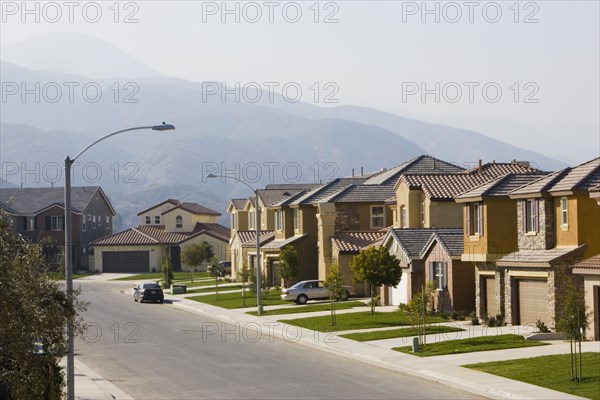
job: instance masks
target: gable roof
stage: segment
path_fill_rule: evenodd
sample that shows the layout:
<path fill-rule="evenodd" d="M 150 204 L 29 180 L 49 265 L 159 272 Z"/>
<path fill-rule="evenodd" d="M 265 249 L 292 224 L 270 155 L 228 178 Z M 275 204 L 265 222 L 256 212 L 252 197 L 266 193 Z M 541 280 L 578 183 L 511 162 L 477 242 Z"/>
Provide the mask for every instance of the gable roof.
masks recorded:
<path fill-rule="evenodd" d="M 166 199 L 166 200 L 160 203 L 154 205 L 137 213 L 137 216 L 139 216 L 152 210 L 153 209 L 161 206 L 168 203 L 174 206 L 178 204 L 179 202 L 179 200 L 173 199 Z"/>
<path fill-rule="evenodd" d="M 543 193 L 554 194 L 562 192 L 585 191 L 593 190 L 600 182 L 600 158 L 596 158 L 572 168 L 566 168 L 549 175 L 521 188 L 515 190 L 511 192 L 511 197 L 517 198 L 522 196 L 533 195 L 541 196 Z"/>
<path fill-rule="evenodd" d="M 3 208 L 14 214 L 29 215 L 33 215 L 52 206 L 58 206 L 64 208 L 64 187 L 53 187 L 51 188 L 2 188 L 0 191 L 0 202 Z M 83 213 L 91 202 L 97 195 L 101 196 L 106 203 L 113 216 L 117 215 L 108 198 L 100 186 L 96 186 L 71 187 L 71 204 L 73 212 L 79 213 Z"/>
<path fill-rule="evenodd" d="M 140 245 L 165 244 L 179 244 L 199 235 L 205 234 L 226 242 L 229 240 L 230 230 L 222 225 L 214 223 L 197 223 L 191 232 L 172 232 L 166 231 L 164 226 L 160 225 L 139 225 L 135 228 L 131 228 L 121 232 L 101 238 L 91 242 L 92 246 L 106 246 L 119 245 L 123 246 Z"/>
<path fill-rule="evenodd" d="M 410 190 L 421 189 L 431 200 L 451 200 L 459 194 L 472 189 L 485 183 L 495 179 L 497 177 L 484 174 L 421 174 L 417 175 L 403 175 L 398 182 L 399 184 L 403 183 L 407 185 Z"/>
<path fill-rule="evenodd" d="M 239 231 L 235 234 L 239 236 L 241 243 L 242 241 L 241 247 L 246 248 L 256 247 L 256 231 L 252 230 L 250 231 Z M 275 235 L 275 231 L 261 231 L 259 239 L 260 243 L 260 247 L 274 240 Z"/>
<path fill-rule="evenodd" d="M 320 199 L 320 202 L 351 203 L 360 203 L 364 202 L 371 203 L 375 203 L 379 202 L 384 203 L 388 199 L 395 194 L 395 190 L 393 186 L 389 184 L 385 185 L 350 185 L 330 195 Z"/>
<path fill-rule="evenodd" d="M 340 190 L 341 189 L 353 184 L 359 184 L 367 180 L 367 178 L 363 176 L 355 177 L 337 178 L 327 183 L 318 186 L 310 190 L 292 202 L 290 205 L 300 205 L 318 203 L 321 199 L 330 195 Z"/>
<path fill-rule="evenodd" d="M 424 247 L 428 242 L 435 230 L 440 230 L 444 228 L 391 228 L 383 239 L 383 244 L 385 245 L 391 241 L 395 241 L 399 246 L 402 251 L 408 258 L 415 259 L 420 259 L 420 254 Z"/>
<path fill-rule="evenodd" d="M 189 202 L 180 202 L 173 207 L 163 212 L 162 215 L 169 213 L 176 210 L 184 210 L 193 214 L 198 215 L 208 215 L 219 216 L 222 214 L 197 203 Z"/>
<path fill-rule="evenodd" d="M 452 228 L 444 230 L 440 230 L 433 232 L 430 238 L 423 248 L 420 254 L 420 258 L 424 258 L 437 241 L 449 257 L 454 258 L 460 258 L 464 250 L 464 233 L 462 228 L 457 228 L 455 229 Z"/>
<path fill-rule="evenodd" d="M 515 160 L 509 163 L 495 162 L 495 161 L 488 163 L 481 164 L 481 166 L 477 166 L 469 169 L 462 173 L 471 174 L 484 173 L 489 175 L 500 176 L 512 173 L 524 173 L 543 172 L 535 167 L 530 166 L 528 162 L 519 162 Z"/>
<path fill-rule="evenodd" d="M 517 189 L 535 181 L 536 181 L 547 174 L 543 172 L 535 172 L 531 173 L 510 173 L 502 177 L 497 178 L 471 190 L 462 193 L 454 197 L 455 201 L 460 202 L 479 200 L 485 197 L 509 197 L 509 193 Z"/>
<path fill-rule="evenodd" d="M 379 241 L 386 235 L 386 231 L 346 231 L 342 232 L 336 232 L 332 239 L 332 246 L 341 254 L 357 253 L 362 249 Z"/>
<path fill-rule="evenodd" d="M 592 274 L 590 273 L 600 274 L 600 254 L 593 256 L 582 261 L 572 266 L 572 270 L 574 274 Z"/>
<path fill-rule="evenodd" d="M 235 199 L 231 199 L 228 206 L 228 211 L 233 207 L 234 209 L 239 210 L 243 210 L 245 207 L 246 203 L 248 199 L 247 198 L 241 199 L 242 198 L 239 198 Z"/>
<path fill-rule="evenodd" d="M 392 168 L 388 169 L 376 174 L 363 183 L 367 185 L 395 184 L 401 174 L 437 173 L 458 173 L 464 171 L 464 168 L 436 158 L 428 155 L 422 155 L 402 163 Z"/>
<path fill-rule="evenodd" d="M 588 245 L 576 246 L 572 246 L 558 247 L 546 250 L 528 250 L 522 249 L 504 256 L 496 261 L 498 266 L 531 266 L 548 267 L 565 259 L 583 254 Z"/>

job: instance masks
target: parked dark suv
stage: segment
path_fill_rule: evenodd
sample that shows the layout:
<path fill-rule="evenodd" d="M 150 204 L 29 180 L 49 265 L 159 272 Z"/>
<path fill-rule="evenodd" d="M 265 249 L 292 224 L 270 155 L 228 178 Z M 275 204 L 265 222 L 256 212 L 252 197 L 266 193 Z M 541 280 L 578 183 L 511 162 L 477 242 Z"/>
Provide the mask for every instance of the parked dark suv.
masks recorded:
<path fill-rule="evenodd" d="M 231 275 L 232 270 L 231 261 L 221 261 L 220 260 L 219 265 L 222 271 L 223 276 L 227 275 Z"/>
<path fill-rule="evenodd" d="M 164 299 L 164 295 L 163 291 L 160 286 L 156 283 L 141 283 L 134 288 L 134 292 L 133 296 L 135 301 L 139 301 L 141 303 L 145 301 L 155 301 L 159 303 L 162 303 Z"/>

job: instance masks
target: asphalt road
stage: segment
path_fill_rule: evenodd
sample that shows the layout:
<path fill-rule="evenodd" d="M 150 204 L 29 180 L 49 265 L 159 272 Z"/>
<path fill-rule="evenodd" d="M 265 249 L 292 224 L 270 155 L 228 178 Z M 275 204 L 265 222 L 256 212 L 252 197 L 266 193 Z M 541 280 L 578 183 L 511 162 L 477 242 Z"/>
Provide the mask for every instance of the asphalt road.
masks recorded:
<path fill-rule="evenodd" d="M 75 282 L 82 287 L 81 299 L 91 302 L 83 318 L 89 326 L 86 336 L 76 340 L 76 357 L 117 386 L 136 399 L 452 399 L 478 398 L 473 395 L 424 380 L 378 368 L 267 335 L 257 336 L 254 330 L 229 325 L 177 309 L 168 304 L 136 303 L 121 291 L 131 287 L 132 283 L 100 282 Z"/>

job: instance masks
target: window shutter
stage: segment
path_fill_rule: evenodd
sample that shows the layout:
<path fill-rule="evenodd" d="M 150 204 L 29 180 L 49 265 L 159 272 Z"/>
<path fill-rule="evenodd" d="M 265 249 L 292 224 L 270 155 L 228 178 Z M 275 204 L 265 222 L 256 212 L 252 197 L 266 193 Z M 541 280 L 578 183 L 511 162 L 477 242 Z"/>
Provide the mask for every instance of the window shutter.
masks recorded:
<path fill-rule="evenodd" d="M 444 287 L 442 288 L 446 289 L 448 286 L 448 265 L 447 263 L 443 263 L 443 283 Z"/>
<path fill-rule="evenodd" d="M 479 203 L 478 210 L 477 223 L 478 221 L 478 229 L 479 235 L 483 235 L 484 234 L 483 229 L 483 203 Z"/>
<path fill-rule="evenodd" d="M 526 233 L 527 231 L 527 200 L 523 200 L 521 201 L 522 219 L 521 217 L 522 229 L 523 233 Z"/>
<path fill-rule="evenodd" d="M 534 202 L 534 212 L 533 210 L 534 219 L 533 224 L 534 222 L 534 228 L 536 232 L 539 232 L 539 200 L 536 199 Z"/>
<path fill-rule="evenodd" d="M 33 229 L 36 230 L 38 229 L 37 224 L 37 216 L 34 216 L 33 221 Z"/>
<path fill-rule="evenodd" d="M 46 216 L 45 219 L 45 229 L 46 231 L 50 231 L 51 229 L 51 216 Z"/>
<path fill-rule="evenodd" d="M 28 217 L 23 217 L 23 230 L 27 230 L 28 226 Z"/>
<path fill-rule="evenodd" d="M 466 235 L 469 236 L 471 235 L 471 231 L 470 212 L 471 214 L 470 207 L 470 203 L 467 203 L 466 206 Z"/>

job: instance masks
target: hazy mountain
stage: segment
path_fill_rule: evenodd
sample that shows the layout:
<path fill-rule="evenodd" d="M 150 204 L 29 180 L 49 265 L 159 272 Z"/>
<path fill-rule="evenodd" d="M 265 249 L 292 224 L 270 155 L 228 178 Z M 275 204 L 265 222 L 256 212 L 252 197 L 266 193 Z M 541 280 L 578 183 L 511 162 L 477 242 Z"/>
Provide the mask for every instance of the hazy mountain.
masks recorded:
<path fill-rule="evenodd" d="M 33 70 L 41 69 L 53 72 L 84 76 L 95 79 L 100 79 L 117 77 L 128 78 L 151 77 L 164 76 L 164 74 L 154 70 L 109 43 L 95 37 L 79 33 L 54 32 L 29 38 L 17 43 L 2 45 L 1 52 L 3 60 L 17 64 Z"/>

